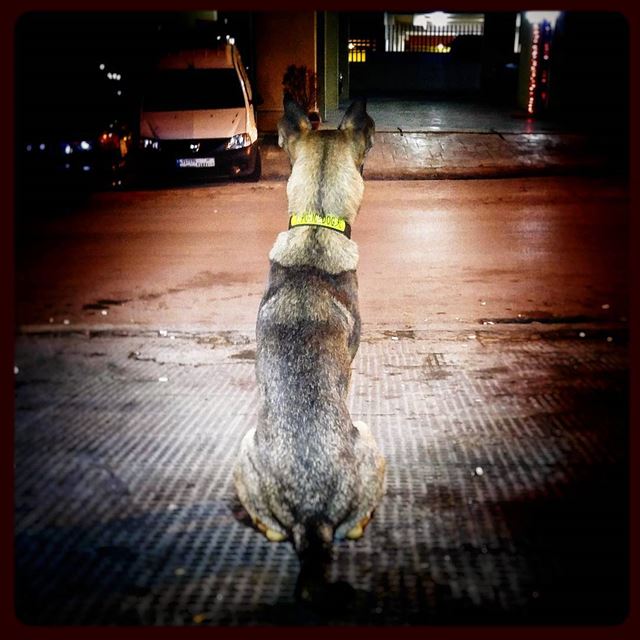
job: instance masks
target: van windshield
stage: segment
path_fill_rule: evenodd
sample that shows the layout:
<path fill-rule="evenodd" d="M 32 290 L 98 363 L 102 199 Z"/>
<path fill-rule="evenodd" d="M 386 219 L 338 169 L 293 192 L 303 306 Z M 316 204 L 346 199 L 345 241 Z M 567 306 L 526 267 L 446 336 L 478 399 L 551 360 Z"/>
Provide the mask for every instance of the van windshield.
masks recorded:
<path fill-rule="evenodd" d="M 232 108 L 245 106 L 244 97 L 238 75 L 235 69 L 226 68 L 222 69 L 174 69 L 162 70 L 154 74 L 147 85 L 144 97 L 144 110 L 149 111 L 176 111 Z"/>

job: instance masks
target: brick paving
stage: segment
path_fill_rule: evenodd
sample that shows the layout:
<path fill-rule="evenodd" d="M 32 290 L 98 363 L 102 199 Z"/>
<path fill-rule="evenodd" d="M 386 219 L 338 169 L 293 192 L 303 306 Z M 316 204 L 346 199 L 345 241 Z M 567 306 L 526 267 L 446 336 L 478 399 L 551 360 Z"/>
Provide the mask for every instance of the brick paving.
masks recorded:
<path fill-rule="evenodd" d="M 364 176 L 369 179 L 402 179 L 488 177 L 566 173 L 598 168 L 607 162 L 606 156 L 589 148 L 589 141 L 581 136 L 573 134 L 492 134 L 468 133 L 417 133 L 399 134 L 383 132 L 376 135 L 376 144 L 368 157 Z"/>
<path fill-rule="evenodd" d="M 368 109 L 376 121 L 375 144 L 366 161 L 364 176 L 368 179 L 452 179 L 555 175 L 591 175 L 624 171 L 626 159 L 625 141 L 605 131 L 600 133 L 572 131 L 555 123 L 515 117 L 508 111 L 470 104 L 444 103 L 436 105 L 371 100 Z M 287 179 L 290 168 L 286 155 L 277 146 L 275 136 L 265 136 L 262 141 L 264 179 Z M 344 105 L 342 110 L 333 110 L 320 128 L 331 129 L 338 125 L 344 112 Z"/>
<path fill-rule="evenodd" d="M 530 118 L 523 112 L 516 109 L 474 100 L 421 98 L 406 96 L 402 98 L 370 97 L 367 102 L 367 110 L 376 122 L 376 130 L 380 132 L 396 132 L 400 129 L 404 132 L 461 132 L 468 133 L 489 132 L 512 133 L 561 133 L 572 129 L 566 124 L 547 119 Z M 350 102 L 346 101 L 337 109 L 327 111 L 326 126 L 337 126 Z"/>
<path fill-rule="evenodd" d="M 625 614 L 625 478 L 627 370 L 626 331 L 622 326 L 583 327 L 584 338 L 572 326 L 534 327 L 515 326 L 468 331 L 369 331 L 354 362 L 350 407 L 354 418 L 369 423 L 389 465 L 387 492 L 362 540 L 336 544 L 331 579 L 349 582 L 352 592 L 343 609 L 321 614 L 295 605 L 292 595 L 299 564 L 289 543 L 270 543 L 245 523 L 233 493 L 231 471 L 241 437 L 256 420 L 255 345 L 249 333 L 72 332 L 23 335 L 17 339 L 15 462 L 16 466 L 16 601 L 19 618 L 28 624 L 55 625 L 457 624 L 616 623 Z"/>
<path fill-rule="evenodd" d="M 404 133 L 381 132 L 376 134 L 375 143 L 365 162 L 364 178 L 372 180 L 399 179 L 454 179 L 515 177 L 561 175 L 601 175 L 621 171 L 621 151 L 607 144 L 607 140 L 595 140 L 591 137 L 579 134 L 560 134 L 434 133 L 430 132 Z M 284 152 L 278 148 L 273 139 L 267 138 L 262 143 L 264 179 L 287 179 L 291 168 Z"/>

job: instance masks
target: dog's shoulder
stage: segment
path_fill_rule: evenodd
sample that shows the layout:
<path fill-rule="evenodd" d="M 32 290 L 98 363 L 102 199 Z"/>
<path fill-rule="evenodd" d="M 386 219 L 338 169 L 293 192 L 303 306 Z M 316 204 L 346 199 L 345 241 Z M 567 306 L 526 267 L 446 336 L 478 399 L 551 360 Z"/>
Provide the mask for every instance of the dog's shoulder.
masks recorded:
<path fill-rule="evenodd" d="M 288 267 L 272 260 L 270 269 L 268 286 L 260 305 L 258 323 L 264 327 L 270 325 L 295 325 L 301 322 L 308 324 L 322 324 L 336 327 L 351 333 L 355 330 L 359 331 L 360 319 L 358 305 L 358 289 L 357 276 L 354 270 L 333 274 L 311 266 Z"/>
<path fill-rule="evenodd" d="M 312 266 L 330 274 L 337 274 L 356 270 L 359 257 L 357 244 L 347 237 L 328 229 L 318 229 L 307 227 L 300 227 L 279 234 L 269 254 L 270 260 L 286 267 L 297 267 Z"/>
<path fill-rule="evenodd" d="M 270 260 L 269 281 L 263 299 L 263 303 L 271 298 L 284 288 L 294 287 L 300 290 L 318 291 L 323 289 L 328 290 L 331 294 L 342 302 L 349 305 L 357 305 L 357 295 L 358 287 L 356 270 L 345 270 L 338 273 L 331 273 L 317 267 L 308 265 L 294 266 L 283 265 L 276 260 Z"/>

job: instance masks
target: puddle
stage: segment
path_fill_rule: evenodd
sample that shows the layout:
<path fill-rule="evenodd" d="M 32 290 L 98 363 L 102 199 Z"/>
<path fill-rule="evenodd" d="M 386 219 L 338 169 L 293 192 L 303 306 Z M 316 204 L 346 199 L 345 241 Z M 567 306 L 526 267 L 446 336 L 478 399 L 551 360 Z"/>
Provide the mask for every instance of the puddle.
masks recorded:
<path fill-rule="evenodd" d="M 530 324 L 534 323 L 547 324 L 580 324 L 601 322 L 602 318 L 581 315 L 571 316 L 558 316 L 545 312 L 542 312 L 534 314 L 519 314 L 515 317 L 499 318 L 480 318 L 477 322 L 484 325 L 497 324 Z"/>
<path fill-rule="evenodd" d="M 82 310 L 106 310 L 113 306 L 121 306 L 129 301 L 129 299 L 124 299 L 120 300 L 116 299 L 105 299 L 100 299 L 93 303 L 88 303 L 83 305 Z"/>
<path fill-rule="evenodd" d="M 398 330 L 394 331 L 383 331 L 383 335 L 393 338 L 401 338 L 414 339 L 416 338 L 414 330 Z"/>
<path fill-rule="evenodd" d="M 234 359 L 247 360 L 255 360 L 256 356 L 256 353 L 255 349 L 247 349 L 231 355 L 230 358 Z"/>

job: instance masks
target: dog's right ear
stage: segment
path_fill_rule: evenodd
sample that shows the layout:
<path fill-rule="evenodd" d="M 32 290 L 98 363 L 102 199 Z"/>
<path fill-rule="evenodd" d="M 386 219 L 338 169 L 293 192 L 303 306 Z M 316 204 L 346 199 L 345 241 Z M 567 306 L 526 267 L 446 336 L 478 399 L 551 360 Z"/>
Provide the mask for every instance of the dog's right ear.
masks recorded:
<path fill-rule="evenodd" d="M 287 91 L 284 96 L 284 114 L 278 123 L 278 142 L 279 146 L 288 151 L 292 142 L 293 142 L 303 133 L 312 129 L 311 122 L 298 103 L 297 103 Z"/>
<path fill-rule="evenodd" d="M 354 143 L 353 146 L 356 162 L 361 172 L 366 154 L 373 145 L 375 129 L 375 124 L 373 120 L 366 111 L 366 98 L 356 98 L 347 110 L 338 128 L 350 134 Z"/>

